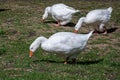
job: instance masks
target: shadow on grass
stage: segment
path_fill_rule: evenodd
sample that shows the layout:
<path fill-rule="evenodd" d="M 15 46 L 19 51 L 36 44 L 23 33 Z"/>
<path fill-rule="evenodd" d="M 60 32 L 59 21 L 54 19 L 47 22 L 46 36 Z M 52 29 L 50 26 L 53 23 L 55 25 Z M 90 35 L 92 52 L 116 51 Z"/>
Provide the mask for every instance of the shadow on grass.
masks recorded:
<path fill-rule="evenodd" d="M 76 63 L 78 64 L 87 65 L 100 63 L 100 62 L 104 60 L 105 59 L 100 59 L 96 60 L 86 61 L 82 61 Z"/>
<path fill-rule="evenodd" d="M 57 22 L 56 21 L 48 20 L 43 23 L 52 23 L 57 24 Z"/>
<path fill-rule="evenodd" d="M 76 63 L 74 63 L 69 61 L 68 64 L 78 64 L 85 65 L 96 64 L 104 60 L 105 59 L 100 59 L 96 60 L 86 61 L 80 61 Z M 63 61 L 59 61 L 59 62 L 58 61 L 48 60 L 36 60 L 34 61 L 33 62 L 33 63 L 42 62 L 55 63 L 60 63 L 63 64 L 64 62 Z"/>
<path fill-rule="evenodd" d="M 114 32 L 119 28 L 115 27 L 113 28 L 107 29 L 107 32 L 110 33 Z"/>
<path fill-rule="evenodd" d="M 65 25 L 67 27 L 68 26 L 69 27 L 73 27 L 77 24 L 71 22 Z"/>
<path fill-rule="evenodd" d="M 0 12 L 11 10 L 12 9 L 0 9 Z"/>
<path fill-rule="evenodd" d="M 65 25 L 63 26 L 68 27 L 74 27 L 75 25 L 75 24 L 71 22 Z M 45 23 L 52 23 L 57 24 L 57 22 L 56 21 L 52 21 L 49 20 L 44 22 Z"/>
<path fill-rule="evenodd" d="M 107 28 L 107 33 L 111 33 L 116 31 L 118 28 L 116 27 L 108 29 Z M 104 32 L 97 31 L 98 34 L 102 34 Z"/>

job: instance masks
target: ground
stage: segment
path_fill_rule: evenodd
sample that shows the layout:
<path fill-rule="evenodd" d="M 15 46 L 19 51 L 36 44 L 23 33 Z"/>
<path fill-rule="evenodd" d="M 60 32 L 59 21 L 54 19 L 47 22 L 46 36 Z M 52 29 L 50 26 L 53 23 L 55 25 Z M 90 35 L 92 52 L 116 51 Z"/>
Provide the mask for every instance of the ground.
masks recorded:
<path fill-rule="evenodd" d="M 26 0 L 1 0 L 0 3 L 0 57 L 0 80 L 41 80 L 39 79 L 48 80 L 63 80 L 61 79 L 68 80 L 119 80 L 120 78 L 120 33 L 119 35 L 120 29 L 120 22 L 119 18 L 120 12 L 120 7 L 119 9 L 120 4 L 119 1 L 115 0 L 61 0 Z M 113 10 L 110 22 L 106 25 L 107 29 L 109 33 L 107 35 L 101 34 L 93 34 L 89 41 L 88 42 L 86 49 L 81 53 L 79 55 L 77 59 L 77 63 L 72 65 L 69 61 L 69 64 L 65 65 L 63 63 L 64 59 L 55 55 L 46 52 L 40 48 L 37 50 L 32 58 L 29 58 L 29 46 L 35 38 L 42 35 L 48 38 L 51 34 L 62 31 L 68 31 L 73 32 L 74 26 L 80 17 L 85 16 L 90 10 L 102 8 L 106 8 L 111 7 L 109 6 L 113 7 Z M 59 27 L 54 26 L 54 20 L 53 20 L 50 15 L 49 17 L 45 23 L 42 23 L 41 20 L 42 15 L 44 12 L 45 7 L 50 6 L 57 3 L 63 3 L 70 6 L 75 8 L 81 10 L 81 12 L 74 15 L 72 21 L 68 25 Z M 84 25 L 82 26 L 78 33 L 87 33 L 95 28 L 94 26 Z"/>

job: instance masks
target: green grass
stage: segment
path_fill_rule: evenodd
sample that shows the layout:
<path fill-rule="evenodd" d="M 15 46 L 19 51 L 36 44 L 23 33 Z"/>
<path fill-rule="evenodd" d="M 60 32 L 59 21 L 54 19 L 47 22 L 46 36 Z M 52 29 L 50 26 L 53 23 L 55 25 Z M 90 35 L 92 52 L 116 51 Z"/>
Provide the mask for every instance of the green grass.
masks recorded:
<path fill-rule="evenodd" d="M 92 1 L 86 0 L 73 0 L 75 1 L 67 0 L 32 0 L 27 1 L 23 0 L 19 1 L 14 1 L 16 0 L 11 1 L 7 0 L 8 1 L 0 1 L 0 80 L 120 80 L 120 53 L 120 33 L 119 35 L 120 27 L 120 19 L 119 21 L 120 7 L 119 9 L 120 4 L 119 1 L 108 1 L 108 2 L 93 0 Z M 95 34 L 89 39 L 87 47 L 84 52 L 80 53 L 78 57 L 78 61 L 75 65 L 70 63 L 66 65 L 63 64 L 64 59 L 55 55 L 51 54 L 50 54 L 39 48 L 34 54 L 33 58 L 29 58 L 29 46 L 36 37 L 41 36 L 49 37 L 52 34 L 61 31 L 68 31 L 72 32 L 73 30 L 73 26 L 71 27 L 65 26 L 67 27 L 55 27 L 53 24 L 55 23 L 43 23 L 40 21 L 41 17 L 44 12 L 45 7 L 52 5 L 56 3 L 61 3 L 61 2 L 68 5 L 80 10 L 81 10 L 81 12 L 74 15 L 72 21 L 70 22 L 76 23 L 80 17 L 84 16 L 91 10 L 98 8 L 105 8 L 111 6 L 113 7 L 113 11 L 111 19 L 107 26 L 108 29 L 114 28 L 118 28 L 117 29 L 107 35 L 99 34 Z M 89 27 L 90 26 L 86 25 L 78 32 L 81 33 L 86 33 L 90 31 Z M 50 17 L 46 20 L 48 21 L 52 21 L 54 20 Z"/>

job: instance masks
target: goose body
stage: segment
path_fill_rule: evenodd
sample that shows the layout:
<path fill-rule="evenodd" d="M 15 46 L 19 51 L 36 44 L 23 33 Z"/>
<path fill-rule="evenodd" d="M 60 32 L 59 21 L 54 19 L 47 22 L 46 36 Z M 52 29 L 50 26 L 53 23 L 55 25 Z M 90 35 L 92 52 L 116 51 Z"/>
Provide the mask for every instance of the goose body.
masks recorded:
<path fill-rule="evenodd" d="M 32 55 L 36 50 L 40 45 L 42 49 L 46 51 L 55 53 L 55 54 L 63 56 L 66 60 L 65 63 L 66 63 L 68 59 L 76 59 L 77 55 L 84 49 L 86 45 L 88 40 L 92 34 L 93 32 L 92 30 L 90 33 L 86 34 L 78 34 L 70 32 L 59 32 L 54 34 L 50 37 L 48 39 L 44 37 L 39 37 L 34 41 L 33 42 L 30 46 L 30 58 Z"/>
<path fill-rule="evenodd" d="M 65 25 L 70 22 L 74 13 L 79 12 L 79 10 L 75 10 L 75 9 L 64 4 L 60 3 L 61 4 L 55 4 L 46 8 L 44 13 L 42 17 L 43 20 L 45 20 L 48 16 L 50 13 L 52 16 L 52 18 L 58 22 L 58 26 L 61 25 Z"/>
<path fill-rule="evenodd" d="M 90 24 L 99 24 L 99 30 L 102 31 L 104 27 L 105 23 L 107 23 L 110 19 L 112 11 L 112 7 L 110 7 L 106 9 L 98 9 L 90 11 L 86 16 L 87 17 L 82 17 L 80 18 L 75 26 L 75 32 L 77 32 L 81 27 L 83 23 Z"/>

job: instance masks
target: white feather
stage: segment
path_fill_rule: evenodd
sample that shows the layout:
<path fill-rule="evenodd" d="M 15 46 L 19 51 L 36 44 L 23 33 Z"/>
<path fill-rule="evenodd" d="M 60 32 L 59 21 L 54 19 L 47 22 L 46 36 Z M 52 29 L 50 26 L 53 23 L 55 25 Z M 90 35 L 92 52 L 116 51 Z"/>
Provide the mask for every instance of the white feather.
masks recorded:
<path fill-rule="evenodd" d="M 100 24 L 99 29 L 103 29 L 104 24 L 108 22 L 110 19 L 112 11 L 112 7 L 107 8 L 109 9 L 98 9 L 90 11 L 86 16 L 87 17 L 82 17 L 80 18 L 75 26 L 75 30 L 78 31 L 81 27 L 83 23 L 89 24 L 98 23 Z"/>
<path fill-rule="evenodd" d="M 30 46 L 30 51 L 35 52 L 38 47 L 41 46 L 42 49 L 46 51 L 56 53 L 58 55 L 63 55 L 65 59 L 66 58 L 68 57 L 70 58 L 74 58 L 72 57 L 76 58 L 79 53 L 84 49 L 87 44 L 88 39 L 89 39 L 93 32 L 92 30 L 90 33 L 86 34 L 78 34 L 70 32 L 59 32 L 54 34 L 50 37 L 48 39 L 44 37 L 39 37 L 34 41 L 33 42 Z"/>
<path fill-rule="evenodd" d="M 73 14 L 79 12 L 79 10 L 75 10 L 75 9 L 64 4 L 60 3 L 61 4 L 55 4 L 50 7 L 48 7 L 46 8 L 42 18 L 45 19 L 48 17 L 48 14 L 51 14 L 53 19 L 57 21 L 61 21 L 60 22 L 61 25 L 65 25 L 71 21 Z"/>

